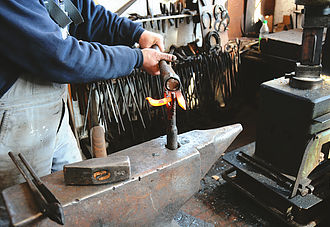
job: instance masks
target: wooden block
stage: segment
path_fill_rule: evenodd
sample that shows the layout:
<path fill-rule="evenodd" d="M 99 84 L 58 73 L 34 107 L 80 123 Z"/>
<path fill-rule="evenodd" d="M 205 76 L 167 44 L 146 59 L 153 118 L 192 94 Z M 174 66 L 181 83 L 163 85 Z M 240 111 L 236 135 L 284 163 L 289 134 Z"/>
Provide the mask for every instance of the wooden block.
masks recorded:
<path fill-rule="evenodd" d="M 283 15 L 283 23 L 286 25 L 290 25 L 291 24 L 291 20 L 290 15 Z"/>
<path fill-rule="evenodd" d="M 285 24 L 283 23 L 279 23 L 278 25 L 277 23 L 276 29 L 275 27 L 274 32 L 278 32 L 286 30 L 285 29 Z"/>
<path fill-rule="evenodd" d="M 266 15 L 265 18 L 266 21 L 267 19 L 267 23 L 269 30 L 269 32 L 272 33 L 273 31 L 273 15 Z"/>
<path fill-rule="evenodd" d="M 130 178 L 131 174 L 130 161 L 128 156 L 121 156 L 117 157 L 111 157 L 97 158 L 85 160 L 81 162 L 74 163 L 64 166 L 64 180 L 67 185 L 92 185 L 107 184 L 127 180 Z"/>
<path fill-rule="evenodd" d="M 293 25 L 292 16 L 290 15 L 284 15 L 283 18 L 283 22 L 286 26 L 286 28 L 287 30 L 292 29 L 293 29 Z"/>

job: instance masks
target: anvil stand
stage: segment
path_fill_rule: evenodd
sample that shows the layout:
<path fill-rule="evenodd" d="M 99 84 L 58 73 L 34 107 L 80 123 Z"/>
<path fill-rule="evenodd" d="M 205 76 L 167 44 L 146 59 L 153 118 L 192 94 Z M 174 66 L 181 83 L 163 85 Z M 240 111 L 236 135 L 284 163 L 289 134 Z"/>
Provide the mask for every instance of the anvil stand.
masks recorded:
<path fill-rule="evenodd" d="M 330 207 L 330 117 L 330 81 L 320 78 L 323 28 L 328 25 L 330 0 L 311 1 L 307 0 L 296 0 L 297 4 L 305 5 L 305 21 L 304 25 L 301 62 L 297 64 L 296 72 L 286 78 L 281 78 L 261 84 L 260 95 L 259 115 L 257 125 L 257 142 L 228 153 L 224 156 L 224 160 L 234 167 L 223 174 L 224 179 L 242 191 L 255 201 L 289 224 L 295 226 L 314 226 L 324 222 L 327 218 Z"/>

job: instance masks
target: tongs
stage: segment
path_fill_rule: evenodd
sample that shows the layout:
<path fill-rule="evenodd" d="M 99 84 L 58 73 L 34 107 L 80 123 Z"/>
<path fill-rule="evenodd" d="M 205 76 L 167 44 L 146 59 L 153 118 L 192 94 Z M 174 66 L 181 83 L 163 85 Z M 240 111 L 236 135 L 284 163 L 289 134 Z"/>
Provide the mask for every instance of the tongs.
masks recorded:
<path fill-rule="evenodd" d="M 59 224 L 64 225 L 65 218 L 64 217 L 63 209 L 61 204 L 55 196 L 46 186 L 36 174 L 35 172 L 22 154 L 21 153 L 17 154 L 21 161 L 17 160 L 12 152 L 9 152 L 8 154 L 18 169 L 25 179 L 31 191 L 39 209 L 44 215 L 48 217 L 52 220 Z M 29 174 L 26 172 L 25 168 L 28 170 Z M 32 176 L 33 179 L 30 178 L 29 175 Z"/>

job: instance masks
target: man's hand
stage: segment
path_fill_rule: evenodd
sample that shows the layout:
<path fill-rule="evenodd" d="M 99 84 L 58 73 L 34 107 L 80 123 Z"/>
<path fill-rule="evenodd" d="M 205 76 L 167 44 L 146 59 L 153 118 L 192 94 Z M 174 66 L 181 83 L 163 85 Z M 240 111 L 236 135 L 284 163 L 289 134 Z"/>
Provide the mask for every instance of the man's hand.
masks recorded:
<path fill-rule="evenodd" d="M 143 59 L 144 57 L 142 68 L 144 70 L 148 73 L 152 75 L 158 75 L 160 74 L 159 65 L 159 61 L 162 60 L 171 61 L 175 61 L 176 59 L 177 58 L 173 55 L 164 53 L 157 51 L 154 49 L 146 48 L 148 49 L 142 49 Z"/>
<path fill-rule="evenodd" d="M 163 37 L 159 34 L 147 31 L 144 31 L 140 37 L 139 42 L 140 48 L 142 49 L 146 48 L 150 48 L 154 45 L 157 45 L 162 53 L 163 51 L 164 53 L 164 46 Z"/>

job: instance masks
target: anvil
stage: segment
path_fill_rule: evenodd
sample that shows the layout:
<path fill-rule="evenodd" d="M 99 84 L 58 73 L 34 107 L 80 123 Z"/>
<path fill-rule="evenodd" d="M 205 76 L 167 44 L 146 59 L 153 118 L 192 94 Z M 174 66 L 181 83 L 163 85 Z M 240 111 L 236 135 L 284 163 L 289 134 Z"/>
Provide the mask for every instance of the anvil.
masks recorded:
<path fill-rule="evenodd" d="M 171 226 L 175 225 L 173 218 L 179 210 L 194 194 L 200 190 L 200 181 L 242 130 L 242 126 L 238 124 L 228 126 L 216 129 L 191 131 L 178 136 L 178 140 L 181 146 L 175 150 L 170 150 L 165 147 L 166 137 L 161 137 L 110 155 L 110 157 L 123 156 L 129 156 L 131 163 L 131 170 L 132 174 L 129 180 L 113 184 L 95 186 L 69 186 L 65 185 L 62 171 L 45 176 L 42 180 L 58 199 L 63 207 L 65 219 L 65 226 Z M 42 215 L 36 207 L 32 196 L 26 183 L 10 187 L 2 192 L 3 197 L 13 226 L 21 226 L 27 224 L 31 226 L 56 226 L 57 224 Z"/>

